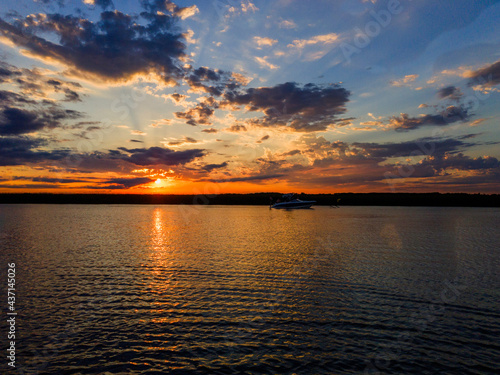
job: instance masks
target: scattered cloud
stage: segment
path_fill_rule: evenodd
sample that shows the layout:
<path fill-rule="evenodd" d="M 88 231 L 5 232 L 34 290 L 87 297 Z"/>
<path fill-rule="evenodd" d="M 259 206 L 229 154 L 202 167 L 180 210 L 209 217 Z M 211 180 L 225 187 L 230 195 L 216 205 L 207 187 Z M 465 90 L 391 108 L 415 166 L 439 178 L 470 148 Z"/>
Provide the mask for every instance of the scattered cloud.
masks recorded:
<path fill-rule="evenodd" d="M 221 70 L 208 68 L 209 67 L 200 67 L 198 68 L 189 70 L 185 77 L 185 81 L 193 92 L 203 93 L 207 93 L 214 96 L 221 96 L 225 90 L 233 90 L 241 86 L 241 75 L 236 75 L 230 72 L 226 72 Z M 172 99 L 175 100 L 182 97 L 179 96 Z"/>
<path fill-rule="evenodd" d="M 335 33 L 328 33 L 330 34 L 317 35 L 312 37 L 308 39 L 295 39 L 292 43 L 288 45 L 289 48 L 293 48 L 302 49 L 307 46 L 314 45 L 328 45 L 336 43 L 339 41 L 339 35 Z"/>
<path fill-rule="evenodd" d="M 138 130 L 131 130 L 131 134 L 134 135 L 138 135 L 145 136 L 146 134 L 145 132 Z"/>
<path fill-rule="evenodd" d="M 199 103 L 194 107 L 182 112 L 183 111 L 175 112 L 174 116 L 179 119 L 184 119 L 188 125 L 195 126 L 200 124 L 205 125 L 211 125 L 210 119 L 214 112 L 214 107 L 219 106 L 214 102 L 212 105 L 203 103 Z"/>
<path fill-rule="evenodd" d="M 470 126 L 477 126 L 487 120 L 486 118 L 479 118 L 481 119 L 477 119 L 470 123 Z"/>
<path fill-rule="evenodd" d="M 251 12 L 254 13 L 256 12 L 260 9 L 254 5 L 251 1 L 245 0 L 239 4 L 240 6 L 236 5 L 228 7 L 228 12 L 225 17 L 229 17 L 230 15 L 237 16 L 235 15 L 240 15 Z"/>
<path fill-rule="evenodd" d="M 279 27 L 285 29 L 292 29 L 297 27 L 296 23 L 294 21 L 290 20 L 287 20 L 283 19 L 279 21 Z"/>
<path fill-rule="evenodd" d="M 340 35 L 335 33 L 328 33 L 330 34 L 317 35 L 312 37 L 308 39 L 295 39 L 292 43 L 288 44 L 288 48 L 290 49 L 290 53 L 296 53 L 299 55 L 303 55 L 305 61 L 312 61 L 317 60 L 323 57 L 335 47 L 341 40 Z"/>
<path fill-rule="evenodd" d="M 267 37 L 261 37 L 255 36 L 253 39 L 253 40 L 259 47 L 266 46 L 272 46 L 276 43 L 279 42 L 275 39 L 274 39 Z"/>
<path fill-rule="evenodd" d="M 105 10 L 108 8 L 114 8 L 114 5 L 112 0 L 83 0 L 83 3 L 89 6 L 98 6 Z"/>
<path fill-rule="evenodd" d="M 194 138 L 185 136 L 185 137 L 179 140 L 174 140 L 166 142 L 162 142 L 170 146 L 178 146 L 186 144 L 200 143 L 195 139 Z"/>
<path fill-rule="evenodd" d="M 262 67 L 267 68 L 271 70 L 277 69 L 280 67 L 278 66 L 273 64 L 267 61 L 267 60 L 269 57 L 267 56 L 263 56 L 265 57 L 254 57 L 254 60 Z"/>
<path fill-rule="evenodd" d="M 416 80 L 419 76 L 418 74 L 413 74 L 411 75 L 407 75 L 404 77 L 400 79 L 391 81 L 391 85 L 397 87 L 401 87 L 410 86 L 410 84 Z"/>
<path fill-rule="evenodd" d="M 234 124 L 236 125 L 232 125 L 228 128 L 224 130 L 231 132 L 236 132 L 247 131 L 247 129 L 244 125 Z"/>

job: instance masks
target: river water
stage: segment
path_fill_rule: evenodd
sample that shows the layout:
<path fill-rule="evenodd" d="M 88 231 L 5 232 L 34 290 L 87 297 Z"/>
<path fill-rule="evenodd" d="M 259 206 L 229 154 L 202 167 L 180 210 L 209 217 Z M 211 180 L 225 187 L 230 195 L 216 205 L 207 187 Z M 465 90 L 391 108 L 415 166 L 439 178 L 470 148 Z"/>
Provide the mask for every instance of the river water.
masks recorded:
<path fill-rule="evenodd" d="M 4 354 L 0 373 L 53 374 L 348 374 L 356 373 L 421 374 L 500 374 L 500 229 L 500 208 L 377 207 L 318 207 L 308 210 L 284 211 L 257 206 L 41 205 L 0 205 L 0 275 L 3 286 L 1 335 L 2 353 L 7 350 L 7 264 L 16 263 L 16 369 L 9 368 Z"/>

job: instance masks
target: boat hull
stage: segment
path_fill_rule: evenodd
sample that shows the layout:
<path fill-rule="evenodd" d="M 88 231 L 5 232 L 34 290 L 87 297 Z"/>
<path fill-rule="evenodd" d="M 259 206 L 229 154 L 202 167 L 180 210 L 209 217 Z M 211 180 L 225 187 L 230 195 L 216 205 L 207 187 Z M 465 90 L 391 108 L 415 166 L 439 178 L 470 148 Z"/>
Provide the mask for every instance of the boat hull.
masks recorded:
<path fill-rule="evenodd" d="M 309 208 L 317 202 L 313 201 L 305 201 L 295 200 L 297 201 L 283 202 L 277 203 L 271 206 L 272 208 L 279 209 L 307 209 Z"/>

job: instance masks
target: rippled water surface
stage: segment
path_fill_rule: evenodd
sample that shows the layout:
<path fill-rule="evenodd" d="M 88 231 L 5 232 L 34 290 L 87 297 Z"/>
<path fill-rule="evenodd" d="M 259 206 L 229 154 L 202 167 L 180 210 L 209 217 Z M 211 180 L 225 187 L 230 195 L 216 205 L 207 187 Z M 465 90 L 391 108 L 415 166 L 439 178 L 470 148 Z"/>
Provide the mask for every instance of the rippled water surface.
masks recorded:
<path fill-rule="evenodd" d="M 7 263 L 16 262 L 17 301 L 16 362 L 21 374 L 310 374 L 387 373 L 398 374 L 500 374 L 500 253 L 499 208 L 317 207 L 311 210 L 281 211 L 260 207 L 239 206 L 1 205 L 0 210 L 0 256 L 2 285 L 6 285 Z M 2 354 L 6 352 L 6 319 L 1 319 Z M 2 311 L 6 317 L 6 292 L 3 286 Z M 0 373 L 9 373 L 4 358 Z"/>

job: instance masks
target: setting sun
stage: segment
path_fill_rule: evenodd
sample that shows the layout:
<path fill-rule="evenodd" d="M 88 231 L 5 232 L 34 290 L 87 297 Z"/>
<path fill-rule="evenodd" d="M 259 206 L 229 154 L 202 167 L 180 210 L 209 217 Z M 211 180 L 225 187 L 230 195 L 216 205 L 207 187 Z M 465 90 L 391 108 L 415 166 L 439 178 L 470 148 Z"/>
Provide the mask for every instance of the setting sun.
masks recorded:
<path fill-rule="evenodd" d="M 159 185 L 160 183 L 161 185 L 162 180 L 158 178 L 155 182 L 155 184 Z"/>

